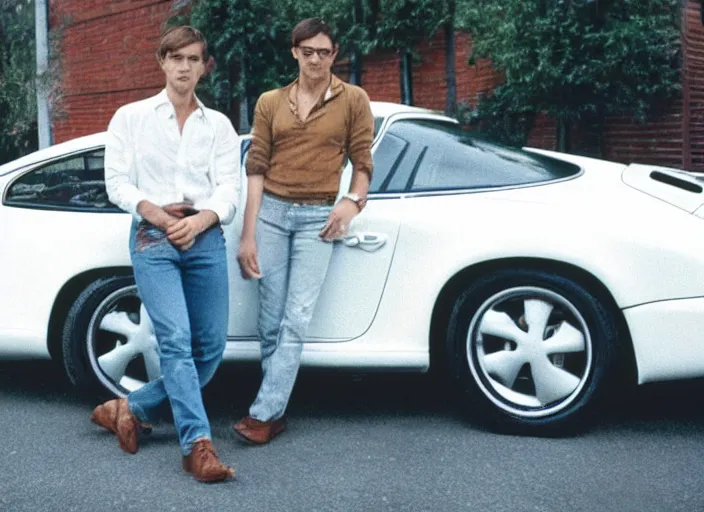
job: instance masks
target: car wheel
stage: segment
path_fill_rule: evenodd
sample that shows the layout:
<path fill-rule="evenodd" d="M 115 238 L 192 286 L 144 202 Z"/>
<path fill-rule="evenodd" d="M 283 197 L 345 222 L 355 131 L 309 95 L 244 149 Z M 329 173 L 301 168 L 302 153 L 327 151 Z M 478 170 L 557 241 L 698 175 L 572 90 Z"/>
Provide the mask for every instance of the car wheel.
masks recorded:
<path fill-rule="evenodd" d="M 585 421 L 607 390 L 616 362 L 617 329 L 613 315 L 591 294 L 579 284 L 556 275 L 533 270 L 504 270 L 481 278 L 471 283 L 458 298 L 451 314 L 448 331 L 448 352 L 453 381 L 460 391 L 472 416 L 488 423 L 492 429 L 510 433 L 537 435 L 563 435 L 585 426 Z"/>
<path fill-rule="evenodd" d="M 79 295 L 70 309 L 64 326 L 62 340 L 64 363 L 69 379 L 83 391 L 99 396 L 124 396 L 160 375 L 158 349 L 151 322 L 139 298 L 133 277 L 128 276 L 113 276 L 96 280 Z"/>

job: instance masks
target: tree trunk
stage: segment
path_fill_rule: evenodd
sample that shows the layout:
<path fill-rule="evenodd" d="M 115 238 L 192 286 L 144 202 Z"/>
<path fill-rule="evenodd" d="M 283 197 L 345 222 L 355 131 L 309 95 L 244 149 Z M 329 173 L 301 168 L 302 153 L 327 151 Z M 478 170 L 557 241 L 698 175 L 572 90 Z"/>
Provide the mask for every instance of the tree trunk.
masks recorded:
<path fill-rule="evenodd" d="M 457 103 L 456 70 L 456 47 L 454 18 L 455 14 L 455 2 L 452 0 L 448 3 L 449 17 L 448 21 L 444 24 L 445 54 L 446 88 L 446 104 L 445 108 L 446 114 L 451 116 L 455 114 Z"/>
<path fill-rule="evenodd" d="M 401 98 L 401 103 L 408 105 L 413 105 L 412 71 L 412 52 L 407 48 L 402 51 L 400 62 L 400 76 Z"/>
<path fill-rule="evenodd" d="M 596 132 L 596 136 L 597 158 L 603 159 L 605 155 L 604 132 L 605 134 L 605 123 L 606 117 L 604 108 L 600 105 L 597 109 Z"/>
<path fill-rule="evenodd" d="M 557 151 L 566 153 L 571 151 L 571 123 L 570 123 L 563 119 L 558 119 L 557 132 Z"/>
<path fill-rule="evenodd" d="M 371 39 L 374 39 L 376 35 L 376 23 L 379 21 L 381 9 L 380 0 L 368 0 L 369 14 L 370 17 L 368 27 L 369 25 Z"/>
<path fill-rule="evenodd" d="M 361 56 L 359 50 L 359 42 L 355 40 L 351 49 L 349 63 L 349 77 L 348 81 L 352 84 L 361 86 L 362 73 L 361 60 Z M 354 0 L 353 9 L 353 20 L 355 24 L 363 23 L 364 17 L 364 12 L 362 2 L 362 0 Z"/>
<path fill-rule="evenodd" d="M 358 50 L 356 48 L 350 53 L 349 66 L 349 77 L 348 82 L 354 85 L 361 86 L 362 70 L 361 62 L 361 58 Z"/>
<path fill-rule="evenodd" d="M 246 133 L 250 131 L 249 104 L 249 97 L 247 85 L 246 62 L 244 54 L 240 58 L 240 74 L 239 78 L 241 89 L 243 92 L 240 99 L 239 106 L 238 133 Z"/>

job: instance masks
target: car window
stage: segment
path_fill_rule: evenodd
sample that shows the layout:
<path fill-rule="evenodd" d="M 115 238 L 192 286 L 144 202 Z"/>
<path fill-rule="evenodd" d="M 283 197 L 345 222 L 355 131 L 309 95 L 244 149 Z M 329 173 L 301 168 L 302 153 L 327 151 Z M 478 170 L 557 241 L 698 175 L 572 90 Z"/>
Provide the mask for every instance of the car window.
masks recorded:
<path fill-rule="evenodd" d="M 241 166 L 244 167 L 250 146 L 251 146 L 251 138 L 243 138 L 241 142 L 240 163 Z"/>
<path fill-rule="evenodd" d="M 384 119 L 384 117 L 375 117 L 374 120 L 374 137 L 376 138 L 383 123 Z"/>
<path fill-rule="evenodd" d="M 496 187 L 537 183 L 568 177 L 579 172 L 579 168 L 575 165 L 540 155 L 498 145 L 477 138 L 457 124 L 440 121 L 403 120 L 393 123 L 382 137 L 374 157 L 375 168 L 370 192 L 424 191 Z"/>
<path fill-rule="evenodd" d="M 382 138 L 373 156 L 373 168 L 372 179 L 370 185 L 370 192 L 388 191 L 388 182 L 394 175 L 409 145 L 408 142 L 392 134 L 387 133 Z"/>
<path fill-rule="evenodd" d="M 104 175 L 104 150 L 100 149 L 76 155 L 38 167 L 22 175 L 11 184 L 5 199 L 5 205 L 58 209 L 102 211 L 115 212 L 120 210 L 109 201 L 105 188 Z"/>

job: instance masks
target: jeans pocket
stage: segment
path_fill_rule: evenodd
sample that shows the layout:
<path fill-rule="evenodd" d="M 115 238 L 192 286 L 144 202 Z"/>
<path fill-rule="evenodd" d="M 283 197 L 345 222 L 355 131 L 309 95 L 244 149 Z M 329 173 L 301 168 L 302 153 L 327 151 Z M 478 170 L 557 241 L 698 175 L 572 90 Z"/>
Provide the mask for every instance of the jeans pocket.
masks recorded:
<path fill-rule="evenodd" d="M 153 225 L 142 221 L 138 226 L 135 233 L 134 246 L 134 251 L 142 251 L 154 247 L 169 243 L 166 233 L 165 233 Z"/>

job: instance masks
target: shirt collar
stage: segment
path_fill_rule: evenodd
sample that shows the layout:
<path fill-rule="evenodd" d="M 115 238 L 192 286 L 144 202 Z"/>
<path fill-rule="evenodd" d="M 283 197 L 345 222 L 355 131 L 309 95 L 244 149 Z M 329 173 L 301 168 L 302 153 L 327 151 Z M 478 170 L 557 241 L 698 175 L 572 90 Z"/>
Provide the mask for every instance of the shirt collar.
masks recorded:
<path fill-rule="evenodd" d="M 172 103 L 169 99 L 165 88 L 154 97 L 154 109 L 158 114 L 167 119 L 175 118 L 175 110 Z M 195 112 L 198 117 L 204 117 L 205 113 L 204 111 L 205 107 L 199 98 L 195 96 L 198 107 Z"/>
<path fill-rule="evenodd" d="M 319 103 L 319 106 L 326 103 L 341 93 L 344 86 L 342 81 L 336 75 L 332 74 L 331 78 L 331 82 L 322 99 Z M 298 86 L 299 78 L 296 78 L 293 82 L 286 86 L 288 99 L 289 99 L 289 104 L 294 113 L 297 109 L 295 90 Z"/>

